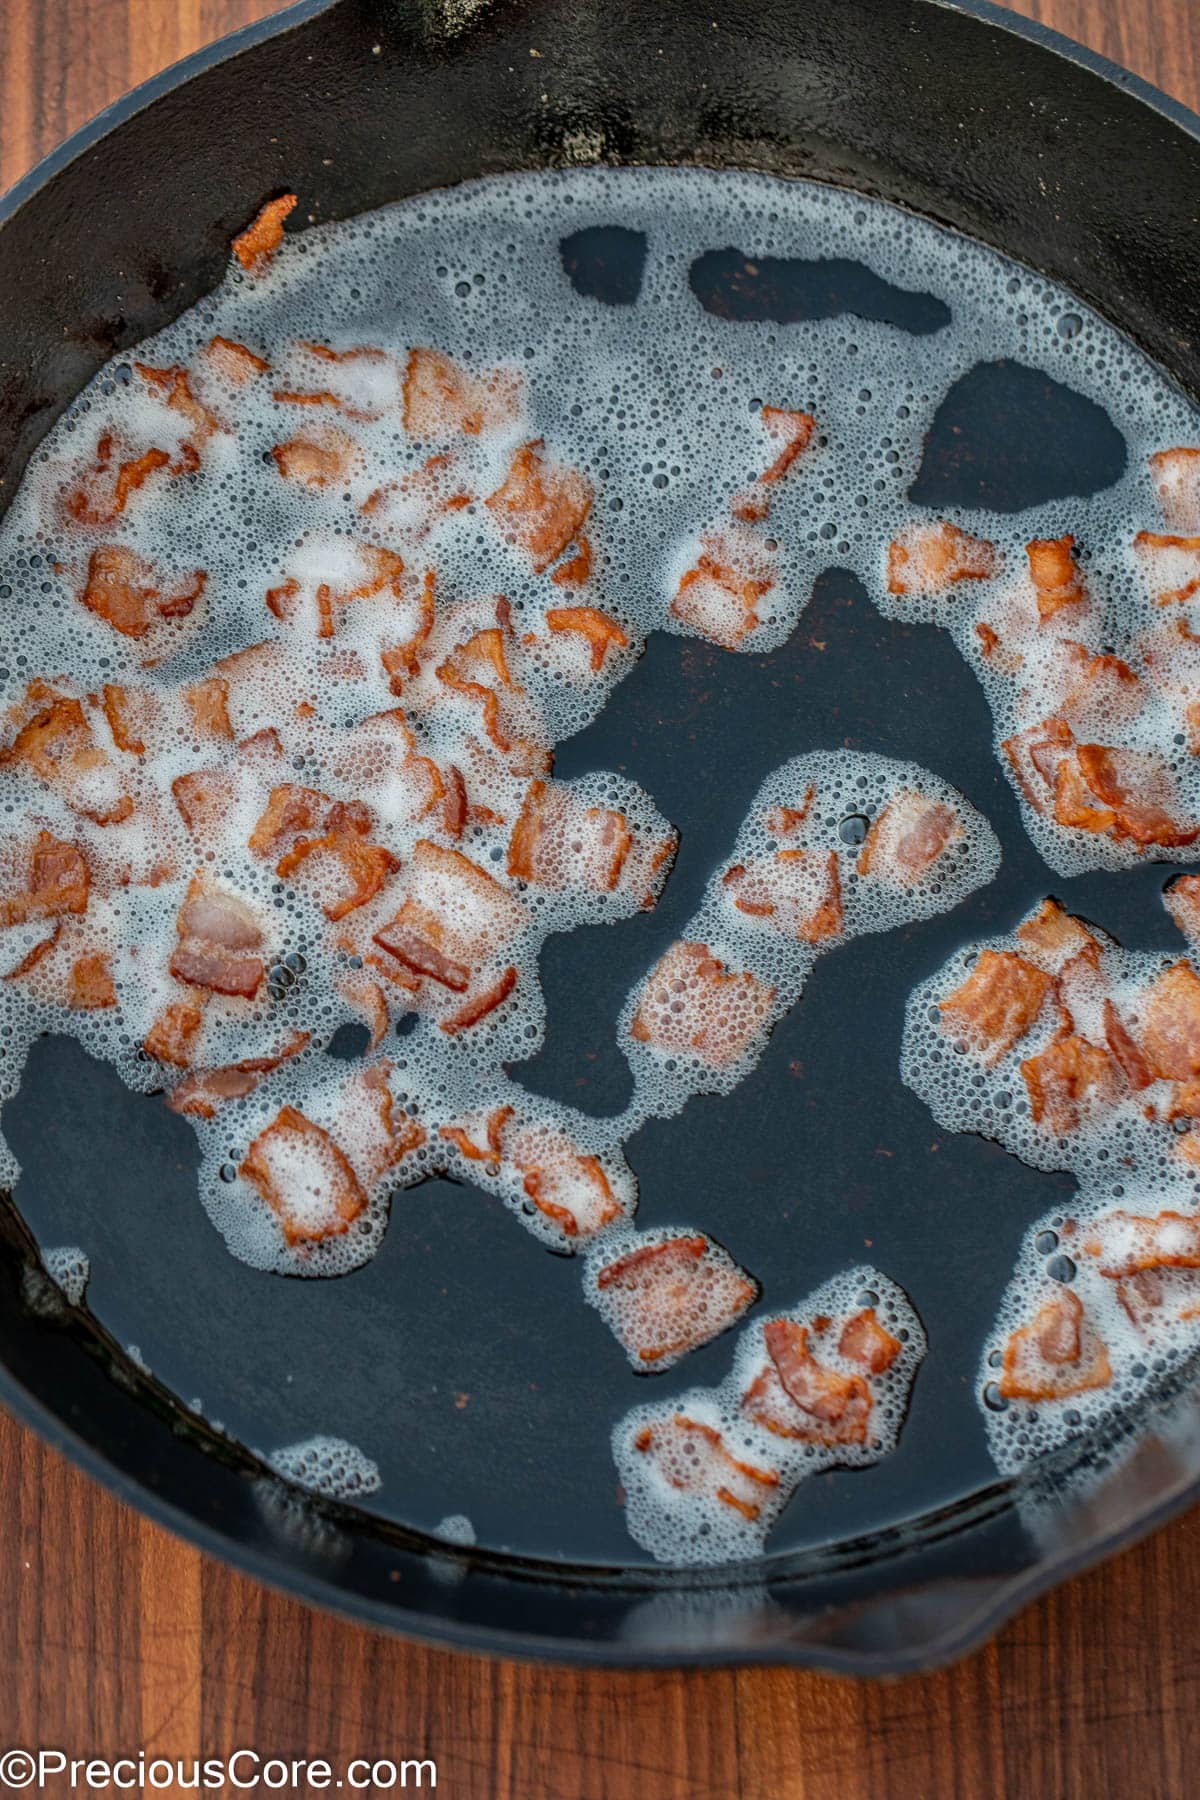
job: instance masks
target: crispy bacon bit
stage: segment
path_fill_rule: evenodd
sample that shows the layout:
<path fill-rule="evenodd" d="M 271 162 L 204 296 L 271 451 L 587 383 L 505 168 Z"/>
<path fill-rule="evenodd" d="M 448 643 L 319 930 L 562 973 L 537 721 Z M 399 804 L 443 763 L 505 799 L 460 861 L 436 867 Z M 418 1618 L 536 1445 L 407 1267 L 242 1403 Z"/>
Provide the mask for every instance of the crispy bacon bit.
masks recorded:
<path fill-rule="evenodd" d="M 716 1428 L 678 1412 L 668 1421 L 657 1421 L 641 1428 L 633 1442 L 636 1450 L 651 1457 L 665 1480 L 679 1491 L 707 1493 L 751 1523 L 759 1518 L 764 1503 L 779 1485 L 779 1472 L 769 1468 L 762 1468 L 732 1456 Z"/>
<path fill-rule="evenodd" d="M 519 413 L 521 380 L 515 372 L 496 368 L 479 377 L 469 373 L 439 351 L 421 347 L 411 350 L 403 377 L 403 423 L 408 434 L 427 443 L 443 440 L 459 433 L 474 436 L 513 424 Z"/>
<path fill-rule="evenodd" d="M 332 803 L 329 796 L 308 787 L 288 782 L 271 788 L 266 808 L 259 818 L 248 841 L 250 850 L 265 860 L 275 860 L 293 847 L 300 838 L 321 831 Z"/>
<path fill-rule="evenodd" d="M 232 775 L 226 768 L 190 771 L 175 779 L 171 785 L 172 794 L 184 823 L 197 838 L 214 842 L 219 837 L 236 798 Z"/>
<path fill-rule="evenodd" d="M 76 959 L 71 968 L 68 991 L 68 1004 L 72 1010 L 82 1011 L 107 1009 L 118 1004 L 108 954 L 96 952 L 86 954 Z"/>
<path fill-rule="evenodd" d="M 223 677 L 213 676 L 184 689 L 184 699 L 189 709 L 195 729 L 202 736 L 232 740 L 233 732 L 228 711 L 228 684 Z"/>
<path fill-rule="evenodd" d="M 1109 1050 L 1133 1091 L 1139 1091 L 1151 1085 L 1156 1078 L 1155 1072 L 1120 1016 L 1111 998 L 1106 998 L 1104 1004 L 1105 1039 Z"/>
<path fill-rule="evenodd" d="M 214 1117 L 219 1106 L 229 1100 L 244 1098 L 255 1090 L 264 1077 L 304 1049 L 310 1040 L 310 1033 L 294 1030 L 274 1055 L 244 1059 L 234 1064 L 197 1072 L 187 1077 L 166 1095 L 166 1103 L 171 1110 L 181 1114 L 209 1119 Z"/>
<path fill-rule="evenodd" d="M 590 484 L 579 471 L 543 459 L 543 440 L 537 439 L 516 450 L 505 483 L 485 500 L 504 537 L 528 553 L 536 573 L 544 572 L 578 536 L 592 508 L 593 492 Z"/>
<path fill-rule="evenodd" d="M 125 511 L 130 495 L 140 489 L 156 471 L 183 472 L 172 468 L 169 453 L 154 446 L 139 454 L 118 460 L 120 452 L 130 448 L 107 432 L 98 439 L 95 460 L 82 477 L 78 486 L 64 495 L 62 505 L 67 517 L 79 524 L 90 527 L 107 526 Z"/>
<path fill-rule="evenodd" d="M 232 251 L 244 270 L 251 275 L 258 276 L 265 273 L 283 240 L 283 224 L 297 204 L 297 195 L 288 193 L 266 203 L 247 227 L 232 240 Z"/>
<path fill-rule="evenodd" d="M 782 446 L 773 464 L 757 478 L 760 484 L 772 484 L 782 479 L 799 455 L 809 447 L 816 429 L 816 420 L 811 414 L 801 411 L 792 411 L 764 404 L 758 415 L 768 434 Z"/>
<path fill-rule="evenodd" d="M 751 916 L 772 918 L 775 929 L 808 943 L 817 943 L 841 934 L 843 923 L 839 864 L 836 852 L 798 848 L 780 850 L 749 865 L 733 865 L 724 876 L 724 885 L 730 890 L 735 908 Z"/>
<path fill-rule="evenodd" d="M 396 1065 L 385 1059 L 351 1079 L 347 1097 L 351 1101 L 345 1134 L 351 1158 L 365 1186 L 372 1187 L 407 1156 L 424 1145 L 427 1137 L 425 1129 L 395 1102 L 388 1083 Z"/>
<path fill-rule="evenodd" d="M 537 1209 L 569 1238 L 581 1239 L 593 1236 L 622 1215 L 600 1161 L 593 1155 L 580 1153 L 568 1139 L 543 1127 L 534 1126 L 509 1133 L 508 1158 L 524 1178 L 524 1190 Z"/>
<path fill-rule="evenodd" d="M 760 623 L 757 604 L 774 587 L 774 570 L 764 546 L 748 532 L 738 534 L 708 535 L 701 538 L 701 553 L 695 565 L 684 573 L 669 607 L 670 613 L 703 636 L 727 649 L 735 650 Z"/>
<path fill-rule="evenodd" d="M 1059 1400 L 1108 1385 L 1112 1374 L 1106 1347 L 1087 1322 L 1079 1297 L 1070 1288 L 1061 1287 L 1038 1311 L 1029 1324 L 1016 1330 L 1006 1342 L 998 1385 L 1002 1396 L 1037 1402 Z"/>
<path fill-rule="evenodd" d="M 405 678 L 414 678 L 420 671 L 420 655 L 433 629 L 436 617 L 435 600 L 435 571 L 430 569 L 425 572 L 419 598 L 420 615 L 417 629 L 405 643 L 381 649 L 381 662 L 390 679 L 391 692 L 398 695 L 402 690 Z"/>
<path fill-rule="evenodd" d="M 322 902 L 322 910 L 331 921 L 337 921 L 372 900 L 382 889 L 388 877 L 400 868 L 400 860 L 384 846 L 367 842 L 357 828 L 333 829 L 318 837 L 300 839 L 276 864 L 276 873 L 288 880 L 303 867 L 307 870 L 311 858 L 319 885 L 324 886 L 329 870 L 342 890 Z"/>
<path fill-rule="evenodd" d="M 1189 942 L 1200 943 L 1200 875 L 1181 875 L 1168 883 L 1163 893 L 1163 903 L 1174 923 Z"/>
<path fill-rule="evenodd" d="M 895 595 L 940 593 L 962 580 L 988 579 L 997 572 L 1000 562 L 994 543 L 973 537 L 946 520 L 930 524 L 916 523 L 906 528 L 888 547 L 888 592 Z"/>
<path fill-rule="evenodd" d="M 1084 1105 L 1113 1105 L 1120 1096 L 1119 1066 L 1109 1052 L 1069 1030 L 1061 1032 L 1045 1050 L 1021 1063 L 1021 1072 L 1029 1095 L 1032 1118 L 1036 1125 L 1044 1120 L 1055 1136 L 1066 1136 L 1078 1129 Z"/>
<path fill-rule="evenodd" d="M 73 810 L 101 825 L 120 823 L 134 811 L 132 797 L 108 790 L 108 799 L 103 798 L 102 779 L 106 771 L 115 775 L 102 748 L 95 741 L 89 720 L 79 699 L 60 693 L 41 682 L 30 683 L 24 705 L 32 710 L 10 746 L 0 754 L 0 767 L 14 761 L 22 761 L 43 781 L 59 790 Z"/>
<path fill-rule="evenodd" d="M 486 872 L 459 851 L 420 839 L 412 850 L 408 898 L 394 919 L 374 934 L 374 942 L 400 965 L 418 976 L 426 976 L 454 992 L 465 993 L 472 973 L 523 927 L 526 917 L 522 904 Z"/>
<path fill-rule="evenodd" d="M 162 368 L 136 362 L 133 366 L 138 376 L 150 386 L 156 389 L 170 409 L 182 415 L 193 428 L 195 436 L 202 442 L 220 428 L 219 422 L 209 410 L 200 403 L 192 389 L 188 369 L 178 365 Z M 183 446 L 185 460 L 198 455 L 194 443 Z"/>
<path fill-rule="evenodd" d="M 768 1361 L 742 1397 L 742 1407 L 756 1424 L 780 1436 L 827 1446 L 865 1443 L 873 1403 L 869 1386 L 862 1375 L 846 1375 L 816 1360 L 809 1346 L 809 1329 L 789 1319 L 779 1318 L 767 1322 L 763 1332 Z"/>
<path fill-rule="evenodd" d="M 503 1139 L 506 1126 L 513 1115 L 513 1107 L 505 1105 L 494 1109 L 487 1117 L 485 1123 L 485 1141 L 483 1146 L 478 1145 L 464 1126 L 444 1125 L 439 1128 L 439 1135 L 456 1146 L 466 1159 L 487 1164 L 493 1173 L 499 1168 L 503 1155 Z"/>
<path fill-rule="evenodd" d="M 500 1007 L 513 991 L 518 981 L 518 970 L 510 965 L 496 981 L 483 991 L 473 995 L 458 1010 L 439 1021 L 440 1030 L 449 1035 L 456 1035 L 471 1028 Z"/>
<path fill-rule="evenodd" d="M 298 345 L 299 358 L 325 365 L 330 380 L 338 381 L 337 371 L 344 371 L 347 377 L 340 392 L 325 385 L 317 389 L 292 387 L 273 390 L 273 399 L 282 404 L 330 406 L 354 421 L 371 422 L 379 420 L 395 403 L 395 383 L 398 372 L 393 358 L 384 350 L 369 346 L 356 346 L 340 352 L 317 342 L 305 340 Z M 359 368 L 373 370 L 384 377 L 384 384 L 371 396 L 371 377 L 359 387 L 364 391 L 356 391 L 354 377 Z M 392 399 L 385 397 L 388 385 L 392 388 Z"/>
<path fill-rule="evenodd" d="M 810 784 L 800 807 L 780 806 L 768 809 L 763 816 L 763 823 L 768 832 L 775 838 L 789 837 L 802 824 L 809 814 L 815 793 L 815 786 Z"/>
<path fill-rule="evenodd" d="M 1152 454 L 1148 461 L 1160 508 L 1167 526 L 1176 531 L 1200 531 L 1200 448 L 1176 447 Z"/>
<path fill-rule="evenodd" d="M 757 1297 L 758 1285 L 742 1270 L 723 1258 L 703 1233 L 645 1244 L 598 1268 L 596 1290 L 609 1298 L 614 1332 L 626 1350 L 642 1364 L 651 1365 L 679 1357 L 727 1329 Z"/>
<path fill-rule="evenodd" d="M 1134 538 L 1134 549 L 1145 566 L 1154 604 L 1160 606 L 1188 604 L 1200 590 L 1200 536 L 1185 536 L 1139 531 Z"/>
<path fill-rule="evenodd" d="M 340 428 L 330 424 L 316 425 L 305 435 L 299 435 L 272 448 L 271 454 L 282 477 L 300 485 L 320 490 L 342 485 L 351 479 L 361 468 L 364 459 L 361 447 L 356 440 Z"/>
<path fill-rule="evenodd" d="M 235 386 L 241 387 L 260 375 L 269 371 L 270 363 L 240 342 L 217 334 L 211 339 L 204 352 L 205 357 L 217 374 Z"/>
<path fill-rule="evenodd" d="M 964 1036 L 981 1053 L 989 1067 L 998 1062 L 1030 1030 L 1054 984 L 1050 976 L 1015 952 L 983 950 L 965 981 L 938 1006 L 949 1029 Z"/>
<path fill-rule="evenodd" d="M 1200 837 L 1200 825 L 1179 824 L 1166 808 L 1175 798 L 1170 776 L 1162 759 L 1153 752 L 1111 748 L 1101 745 L 1085 744 L 1078 746 L 1077 759 L 1080 772 L 1092 793 L 1115 812 L 1115 835 L 1131 839 L 1139 846 L 1183 847 Z"/>
<path fill-rule="evenodd" d="M 1016 734 L 1003 742 L 1001 747 L 1027 800 L 1043 816 L 1051 811 L 1059 768 L 1071 755 L 1075 741 L 1070 726 L 1062 718 L 1049 718 L 1041 723 Z"/>
<path fill-rule="evenodd" d="M 447 955 L 415 929 L 397 919 L 374 934 L 372 941 L 414 974 L 431 979 L 454 992 L 465 993 L 470 983 L 471 971 L 467 966 Z"/>
<path fill-rule="evenodd" d="M 264 938 L 255 913 L 247 904 L 198 875 L 192 881 L 177 919 L 178 942 L 169 964 L 172 976 L 183 982 L 227 995 L 254 998 L 266 972 L 261 957 L 253 953 L 262 949 Z"/>
<path fill-rule="evenodd" d="M 912 790 L 900 790 L 888 803 L 869 829 L 857 861 L 858 874 L 880 876 L 906 887 L 921 879 L 953 843 L 962 837 L 962 826 L 953 807 Z"/>
<path fill-rule="evenodd" d="M 443 772 L 445 791 L 442 802 L 442 818 L 443 828 L 448 835 L 457 839 L 461 837 L 468 819 L 469 809 L 464 777 L 456 765 L 449 764 Z"/>
<path fill-rule="evenodd" d="M 623 813 L 579 804 L 569 788 L 537 779 L 530 783 L 510 839 L 507 864 L 508 875 L 535 885 L 557 890 L 577 884 L 601 892 L 613 892 L 619 884 L 634 838 Z"/>
<path fill-rule="evenodd" d="M 37 943 L 11 968 L 0 978 L 7 982 L 21 979 L 30 974 L 57 947 L 62 935 L 62 922 L 60 919 L 48 936 Z"/>
<path fill-rule="evenodd" d="M 1062 650 L 1072 661 L 1074 674 L 1071 685 L 1062 698 L 1061 706 L 1063 713 L 1078 720 L 1090 713 L 1131 718 L 1136 715 L 1142 704 L 1141 683 L 1130 665 L 1122 659 L 1110 653 L 1090 655 L 1079 642 L 1060 640 Z"/>
<path fill-rule="evenodd" d="M 35 920 L 86 914 L 89 899 L 90 881 L 89 866 L 82 850 L 71 841 L 58 839 L 43 829 L 35 840 L 30 853 L 28 881 L 24 892 L 0 899 L 0 925 L 10 926 Z"/>
<path fill-rule="evenodd" d="M 1036 959 L 1045 963 L 1052 973 L 1058 974 L 1074 959 L 1079 958 L 1095 971 L 1100 967 L 1101 946 L 1099 941 L 1079 919 L 1067 913 L 1058 901 L 1048 897 L 1042 903 L 1039 909 L 1018 927 L 1016 935 Z"/>
<path fill-rule="evenodd" d="M 593 554 L 590 540 L 585 536 L 580 536 L 577 545 L 576 554 L 553 571 L 550 578 L 555 585 L 564 586 L 583 586 L 590 578 L 593 566 Z"/>
<path fill-rule="evenodd" d="M 386 996 L 380 984 L 363 971 L 349 970 L 340 976 L 337 984 L 340 995 L 351 1008 L 358 1013 L 370 1032 L 367 1049 L 371 1051 L 377 1050 L 386 1036 L 390 1025 L 390 1016 Z"/>
<path fill-rule="evenodd" d="M 1200 1074 L 1200 978 L 1185 958 L 1164 971 L 1142 995 L 1140 1009 L 1140 1036 L 1141 1048 L 1149 1065 L 1160 1079 L 1187 1081 Z"/>
<path fill-rule="evenodd" d="M 1154 1216 L 1138 1216 L 1119 1209 L 1101 1217 L 1084 1246 L 1086 1252 L 1097 1259 L 1098 1273 L 1110 1279 L 1121 1280 L 1146 1271 L 1167 1268 L 1200 1268 L 1200 1218 L 1166 1210 Z"/>
<path fill-rule="evenodd" d="M 238 1172 L 254 1186 L 279 1218 L 287 1245 L 318 1241 L 344 1233 L 367 1205 L 366 1195 L 348 1159 L 331 1135 L 291 1106 L 283 1106 L 275 1120 L 253 1142 Z"/>
<path fill-rule="evenodd" d="M 1040 622 L 1045 624 L 1064 608 L 1085 604 L 1088 597 L 1082 574 L 1074 558 L 1075 538 L 1069 534 L 1056 539 L 1034 539 L 1027 546 L 1027 554 Z"/>
<path fill-rule="evenodd" d="M 153 1023 L 144 1041 L 143 1047 L 149 1056 L 185 1069 L 191 1066 L 192 1054 L 203 1023 L 202 1007 L 194 1002 L 179 1001 L 168 1004 Z"/>
<path fill-rule="evenodd" d="M 622 627 L 608 614 L 590 605 L 548 609 L 546 616 L 547 627 L 553 632 L 570 632 L 582 635 L 589 645 L 591 669 L 595 673 L 602 669 L 609 649 L 621 650 L 628 647 L 629 639 Z"/>
<path fill-rule="evenodd" d="M 165 595 L 158 584 L 160 578 L 150 564 L 125 545 L 103 545 L 93 551 L 89 560 L 86 581 L 78 596 L 82 604 L 123 635 L 140 639 L 148 633 L 156 617 L 177 618 L 189 615 L 203 594 L 207 579 L 205 572 L 197 570 L 176 593 Z"/>
<path fill-rule="evenodd" d="M 144 721 L 152 721 L 157 715 L 157 704 L 149 691 L 130 690 L 121 685 L 105 684 L 102 694 L 103 709 L 115 746 L 121 751 L 139 756 L 145 754 L 146 744 L 140 733 L 141 728 L 134 715 L 139 713 Z"/>
<path fill-rule="evenodd" d="M 692 1054 L 713 1068 L 722 1068 L 738 1059 L 769 1019 L 775 991 L 748 972 L 732 972 L 701 943 L 680 941 L 671 945 L 645 980 L 631 1030 L 632 1038 L 662 1051 Z"/>
<path fill-rule="evenodd" d="M 868 1307 L 851 1316 L 844 1324 L 838 1340 L 838 1352 L 845 1359 L 858 1364 L 871 1374 L 885 1373 L 898 1357 L 902 1348 L 901 1341 L 890 1333 L 878 1320 L 873 1308 Z"/>

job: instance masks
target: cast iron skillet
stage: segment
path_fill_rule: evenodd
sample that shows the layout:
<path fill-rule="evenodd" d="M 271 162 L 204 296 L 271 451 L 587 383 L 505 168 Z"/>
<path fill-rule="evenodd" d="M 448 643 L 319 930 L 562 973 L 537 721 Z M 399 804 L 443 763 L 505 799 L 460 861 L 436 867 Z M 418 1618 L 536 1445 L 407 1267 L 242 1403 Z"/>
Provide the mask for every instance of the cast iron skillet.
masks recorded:
<path fill-rule="evenodd" d="M 1157 1523 L 1195 1494 L 1200 1467 L 1187 1381 L 1176 1383 L 1129 1446 L 1075 1444 L 1088 1479 L 1059 1496 L 1053 1467 L 1032 1486 L 994 1480 L 972 1391 L 979 1343 L 1026 1223 L 1054 1203 L 1055 1177 L 1035 1176 L 978 1139 L 943 1139 L 894 1073 L 903 994 L 965 936 L 1003 928 L 1045 888 L 1143 946 L 1162 870 L 1054 884 L 1036 861 L 990 753 L 990 724 L 975 686 L 941 633 L 884 624 L 845 570 L 820 581 L 804 631 L 829 642 L 829 656 L 730 657 L 660 637 L 596 726 L 562 751 L 560 773 L 621 762 L 683 827 L 684 853 L 659 913 L 620 933 L 581 933 L 546 956 L 551 1031 L 529 1085 L 607 1110 L 621 1104 L 622 1069 L 609 1041 L 618 998 L 683 921 L 765 769 L 825 739 L 917 757 L 950 778 L 993 818 L 1006 850 L 1002 878 L 953 916 L 827 957 L 754 1078 L 731 1102 L 694 1101 L 681 1120 L 651 1125 L 631 1145 L 646 1226 L 671 1220 L 709 1229 L 766 1281 L 765 1304 L 788 1303 L 864 1250 L 917 1296 L 934 1344 L 899 1453 L 874 1472 L 813 1481 L 759 1568 L 677 1576 L 632 1561 L 607 1452 L 607 1422 L 634 1399 L 629 1375 L 565 1269 L 473 1190 L 436 1184 L 399 1203 L 376 1262 L 343 1282 L 281 1283 L 233 1264 L 196 1203 L 188 1130 L 62 1043 L 43 1041 L 4 1120 L 25 1174 L 0 1216 L 0 1397 L 19 1416 L 142 1510 L 258 1576 L 370 1622 L 477 1649 L 613 1663 L 783 1661 L 892 1674 L 956 1654 L 1040 1589 Z M 1133 335 L 1192 393 L 1200 392 L 1194 196 L 1200 189 L 1200 121 L 1120 71 L 993 7 L 909 0 L 743 0 L 727 15 L 681 1 L 308 0 L 159 77 L 84 129 L 13 191 L 0 209 L 0 465 L 7 494 L 51 421 L 103 360 L 166 322 L 221 279 L 230 239 L 270 194 L 292 187 L 318 221 L 493 171 L 588 160 L 742 166 L 845 183 L 961 228 L 1059 279 Z M 1051 433 L 1021 379 L 997 388 L 977 424 L 978 455 L 927 454 L 920 497 L 1017 506 L 1032 443 L 1062 441 L 1060 465 L 1035 477 L 1065 495 L 1103 484 L 1108 439 L 1086 415 Z M 393 1448 L 378 1512 L 299 1502 L 242 1446 L 304 1436 L 306 1426 Z M 93 1257 L 88 1310 L 66 1309 L 36 1277 L 36 1246 L 75 1241 Z M 510 1550 L 450 1552 L 425 1532 L 454 1503 L 456 1478 L 483 1540 Z M 727 1340 L 689 1358 L 676 1386 L 720 1378 Z M 174 1397 L 208 1390 L 229 1430 L 218 1434 Z"/>

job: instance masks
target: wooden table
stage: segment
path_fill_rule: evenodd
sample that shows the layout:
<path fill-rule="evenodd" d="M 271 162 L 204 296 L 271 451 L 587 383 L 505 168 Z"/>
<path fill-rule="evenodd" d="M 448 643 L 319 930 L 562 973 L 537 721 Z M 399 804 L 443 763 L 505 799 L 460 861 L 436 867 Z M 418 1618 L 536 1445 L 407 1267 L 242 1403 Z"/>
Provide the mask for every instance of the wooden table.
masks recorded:
<path fill-rule="evenodd" d="M 849 1800 L 959 1794 L 1177 1796 L 1196 1791 L 1200 1737 L 1200 1511 L 1029 1609 L 983 1651 L 950 1671 L 889 1686 L 859 1685 L 786 1671 L 630 1674 L 545 1669 L 424 1649 L 345 1624 L 261 1589 L 131 1513 L 9 1420 L 0 1417 L 0 1517 L 5 1521 L 0 1572 L 0 1745 L 59 1746 L 74 1754 L 222 1755 L 241 1746 L 290 1757 L 435 1757 L 439 1792 L 462 1800 Z M 262 0 L 0 0 L 0 184 L 7 185 L 76 126 L 129 87 L 221 33 L 274 9 Z M 1025 0 L 1025 9 L 1200 108 L 1200 13 L 1193 0 Z"/>

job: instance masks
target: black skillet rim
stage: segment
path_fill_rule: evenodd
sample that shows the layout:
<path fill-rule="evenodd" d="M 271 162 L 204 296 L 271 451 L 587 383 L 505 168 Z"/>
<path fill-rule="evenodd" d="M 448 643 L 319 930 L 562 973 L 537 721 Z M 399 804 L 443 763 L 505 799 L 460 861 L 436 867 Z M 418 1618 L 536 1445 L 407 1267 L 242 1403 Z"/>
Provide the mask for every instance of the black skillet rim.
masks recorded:
<path fill-rule="evenodd" d="M 901 1676 L 941 1665 L 977 1648 L 1033 1599 L 1148 1536 L 1200 1499 L 1200 1477 L 1194 1477 L 1116 1529 L 996 1582 L 974 1607 L 959 1610 L 946 1630 L 909 1647 L 874 1651 L 799 1640 L 729 1648 L 691 1647 L 648 1648 L 580 1636 L 569 1640 L 440 1616 L 344 1585 L 240 1541 L 165 1498 L 86 1441 L 62 1416 L 33 1395 L 6 1366 L 0 1363 L 0 1401 L 11 1415 L 114 1495 L 146 1517 L 264 1585 L 355 1621 L 438 1646 L 524 1659 L 610 1667 L 697 1667 L 785 1665 L 848 1675 Z M 333 9 L 339 0 L 297 0 L 294 5 L 215 40 L 121 96 L 55 147 L 0 197 L 0 226 L 4 225 L 65 168 L 103 143 L 111 131 L 197 75 Z M 925 0 L 942 12 L 962 14 L 1038 46 L 1129 94 L 1177 129 L 1200 142 L 1200 115 L 1136 74 L 1057 31 L 988 0 Z M 611 1570 L 575 1571 L 555 1565 L 500 1558 L 496 1570 L 516 1578 L 546 1581 L 582 1598 Z M 679 1592 L 681 1584 L 638 1571 L 637 1592 Z M 428 1555 L 446 1554 L 446 1547 L 428 1540 Z"/>

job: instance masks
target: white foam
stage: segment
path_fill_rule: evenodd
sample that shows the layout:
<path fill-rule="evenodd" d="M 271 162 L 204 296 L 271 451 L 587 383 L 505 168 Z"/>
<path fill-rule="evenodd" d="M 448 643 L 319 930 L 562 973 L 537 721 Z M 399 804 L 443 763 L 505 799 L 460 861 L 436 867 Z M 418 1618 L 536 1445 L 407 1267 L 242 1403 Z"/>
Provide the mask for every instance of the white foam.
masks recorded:
<path fill-rule="evenodd" d="M 272 1452 L 265 1458 L 275 1472 L 304 1489 L 329 1499 L 353 1501 L 377 1492 L 383 1484 L 378 1466 L 357 1447 L 335 1436 L 316 1435 Z"/>

